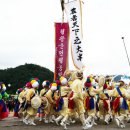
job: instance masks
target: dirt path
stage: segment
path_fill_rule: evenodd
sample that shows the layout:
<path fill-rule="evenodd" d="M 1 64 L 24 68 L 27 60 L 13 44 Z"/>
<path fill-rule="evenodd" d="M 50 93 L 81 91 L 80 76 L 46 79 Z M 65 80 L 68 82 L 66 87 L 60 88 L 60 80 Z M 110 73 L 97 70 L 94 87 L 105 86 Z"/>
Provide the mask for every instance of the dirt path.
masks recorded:
<path fill-rule="evenodd" d="M 1 121 L 0 122 L 0 130 L 62 130 L 64 129 L 60 126 L 58 126 L 54 123 L 53 125 L 53 123 L 49 124 L 46 124 L 42 122 L 39 122 L 37 119 L 36 122 L 37 125 L 35 126 L 31 126 L 23 124 L 23 122 L 22 122 L 17 118 L 15 118 L 11 116 Z M 103 122 L 99 121 L 97 126 L 93 126 L 90 130 L 117 130 L 122 128 L 118 128 L 115 124 L 115 122 L 114 122 L 109 125 L 105 125 Z M 72 124 L 69 126 L 68 125 L 68 130 L 81 130 L 82 128 L 80 122 L 76 122 L 78 123 Z M 125 130 L 130 130 L 130 123 L 126 123 L 126 128 L 123 129 Z"/>

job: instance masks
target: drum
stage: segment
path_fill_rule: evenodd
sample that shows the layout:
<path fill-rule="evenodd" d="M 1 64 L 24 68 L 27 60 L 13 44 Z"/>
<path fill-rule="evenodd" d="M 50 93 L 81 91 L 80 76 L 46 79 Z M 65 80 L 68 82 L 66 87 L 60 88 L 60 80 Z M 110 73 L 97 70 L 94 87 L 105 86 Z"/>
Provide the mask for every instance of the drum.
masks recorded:
<path fill-rule="evenodd" d="M 34 109 L 38 109 L 41 105 L 41 98 L 38 96 L 36 96 L 32 98 L 31 101 L 31 105 Z"/>
<path fill-rule="evenodd" d="M 105 83 L 105 77 L 104 76 L 100 76 L 98 81 L 99 87 L 103 87 L 103 86 Z"/>

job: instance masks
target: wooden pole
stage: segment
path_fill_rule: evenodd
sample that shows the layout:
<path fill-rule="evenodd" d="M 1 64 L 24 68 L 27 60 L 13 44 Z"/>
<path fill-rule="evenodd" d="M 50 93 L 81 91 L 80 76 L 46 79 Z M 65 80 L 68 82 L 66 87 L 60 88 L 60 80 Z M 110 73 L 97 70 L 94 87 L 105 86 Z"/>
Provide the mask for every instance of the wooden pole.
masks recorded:
<path fill-rule="evenodd" d="M 65 4 L 64 0 L 61 0 L 61 4 L 62 12 L 62 22 L 64 22 L 64 2 Z"/>

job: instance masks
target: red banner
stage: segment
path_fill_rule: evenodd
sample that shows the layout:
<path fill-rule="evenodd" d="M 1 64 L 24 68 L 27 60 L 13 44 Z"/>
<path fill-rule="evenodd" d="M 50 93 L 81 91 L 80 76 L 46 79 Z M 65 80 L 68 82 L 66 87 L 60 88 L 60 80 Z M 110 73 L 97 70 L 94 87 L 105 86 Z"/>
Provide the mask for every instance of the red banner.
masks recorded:
<path fill-rule="evenodd" d="M 58 77 L 63 75 L 65 70 L 67 69 L 68 65 L 68 54 L 69 38 L 69 27 L 68 23 L 55 23 L 55 68 L 54 79 L 56 80 Z"/>

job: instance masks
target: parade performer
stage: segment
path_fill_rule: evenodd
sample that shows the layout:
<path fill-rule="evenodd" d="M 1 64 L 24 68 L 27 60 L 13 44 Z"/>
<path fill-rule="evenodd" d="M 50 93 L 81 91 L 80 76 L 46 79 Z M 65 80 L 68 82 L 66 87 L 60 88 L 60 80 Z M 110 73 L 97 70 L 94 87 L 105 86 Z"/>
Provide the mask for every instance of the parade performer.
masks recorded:
<path fill-rule="evenodd" d="M 35 79 L 32 79 L 31 82 L 32 88 L 28 90 L 28 93 L 26 95 L 26 101 L 25 105 L 26 103 L 25 108 L 27 112 L 27 115 L 23 121 L 25 124 L 36 125 L 34 122 L 35 117 L 37 113 L 37 111 L 39 107 L 41 104 L 41 100 L 37 95 L 37 89 L 39 86 L 38 80 L 37 82 Z"/>
<path fill-rule="evenodd" d="M 57 89 L 57 83 L 54 83 L 54 82 L 50 84 L 50 89 L 46 92 L 44 96 L 45 96 L 46 99 L 47 97 L 47 101 L 48 103 L 46 108 L 44 108 L 44 113 L 46 117 L 45 123 L 49 123 L 52 119 L 52 116 L 54 112 L 54 109 L 53 108 L 56 103 L 54 99 L 54 94 Z"/>
<path fill-rule="evenodd" d="M 73 76 L 74 80 L 71 86 L 71 88 L 73 92 L 73 94 L 71 98 L 70 99 L 70 100 L 74 100 L 75 108 L 77 111 L 81 122 L 83 126 L 83 129 L 87 129 L 92 127 L 92 125 L 87 124 L 85 121 L 85 117 L 84 115 L 85 111 L 83 103 L 83 94 L 82 96 L 83 86 L 82 82 L 83 76 L 83 72 L 81 71 L 77 71 L 79 70 L 73 72 Z M 67 116 L 65 120 L 65 117 L 61 123 L 63 127 L 64 125 L 64 129 L 65 127 L 66 129 L 65 124 L 68 119 Z"/>
<path fill-rule="evenodd" d="M 42 86 L 43 88 L 40 92 L 40 98 L 41 98 L 43 102 L 42 103 L 42 104 L 38 110 L 39 116 L 40 117 L 39 121 L 42 121 L 44 115 L 45 117 L 45 123 L 46 121 L 46 116 L 44 114 L 44 108 L 48 106 L 46 106 L 45 107 L 45 102 L 46 104 L 47 105 L 47 100 L 45 99 L 45 95 L 48 91 L 50 87 L 50 81 L 46 80 L 44 82 L 43 80 Z M 43 101 L 43 100 L 44 100 L 45 101 Z"/>
<path fill-rule="evenodd" d="M 26 96 L 30 88 L 31 90 L 32 86 L 31 82 L 27 82 L 25 86 L 24 85 L 23 89 L 18 96 L 18 100 L 20 104 L 19 107 L 19 112 L 18 113 L 21 119 L 21 121 L 25 122 L 24 121 L 25 116 L 26 117 L 27 112 L 25 106 L 26 108 L 26 103 L 25 105 L 26 101 Z"/>
<path fill-rule="evenodd" d="M 8 117 L 9 113 L 5 102 L 4 99 L 6 99 L 10 96 L 5 92 L 6 88 L 5 84 L 2 82 L 0 82 L 0 120 L 4 119 L 4 118 Z"/>
<path fill-rule="evenodd" d="M 98 102 L 99 110 L 99 117 L 102 117 L 100 116 L 104 117 L 104 120 L 106 124 L 110 124 L 109 123 L 111 119 L 111 113 L 110 102 L 110 98 L 107 92 L 107 90 L 108 86 L 109 86 L 107 82 L 105 82 L 105 84 L 103 86 L 103 90 L 100 92 L 99 97 L 99 104 Z"/>
<path fill-rule="evenodd" d="M 72 124 L 75 123 L 75 118 L 76 120 L 80 117 L 79 116 L 74 106 L 76 106 L 74 104 L 74 100 L 69 100 L 72 98 L 73 94 L 72 88 L 68 95 L 68 109 L 66 113 L 67 113 L 60 124 L 61 125 L 65 128 L 63 129 L 68 129 L 66 128 L 66 124 L 69 125 L 70 125 L 71 122 Z M 74 70 L 66 70 L 64 73 L 64 77 L 66 78 L 68 83 L 67 84 L 67 85 L 70 89 L 73 82 L 75 79 L 75 75 Z"/>
<path fill-rule="evenodd" d="M 92 125 L 95 123 L 95 119 L 94 118 L 96 115 L 96 95 L 100 93 L 102 90 L 102 88 L 94 88 L 95 82 L 95 81 L 92 76 L 89 76 L 84 84 L 84 85 L 86 89 L 85 88 L 85 93 L 84 104 L 86 111 L 88 118 L 87 116 L 86 122 Z"/>
<path fill-rule="evenodd" d="M 115 116 L 115 120 L 118 127 L 125 128 L 125 124 L 124 121 L 127 116 L 128 105 L 126 101 L 127 98 L 130 98 L 130 96 L 127 91 L 124 87 L 125 87 L 125 82 L 122 80 L 120 80 L 119 83 L 119 85 L 114 88 L 112 92 L 113 93 L 109 93 L 109 96 L 113 96 L 115 98 L 113 102 L 113 109 Z"/>
<path fill-rule="evenodd" d="M 62 103 L 59 103 L 60 106 L 61 104 L 61 110 L 59 111 L 59 115 L 55 120 L 56 124 L 59 125 L 58 122 L 63 119 L 63 116 L 64 118 L 67 114 L 68 108 L 68 94 L 70 93 L 71 89 L 68 85 L 67 83 L 67 79 L 65 77 L 61 76 L 60 79 L 61 86 L 60 87 L 60 96 L 62 97 L 59 97 L 63 99 L 63 105 L 62 107 Z"/>
<path fill-rule="evenodd" d="M 6 87 L 4 83 L 2 85 L 2 92 L 1 90 L 2 97 L 4 100 L 8 100 L 9 96 L 9 95 L 6 91 Z"/>
<path fill-rule="evenodd" d="M 27 83 L 24 88 L 21 88 L 21 91 L 18 96 L 18 100 L 20 104 L 19 107 L 19 113 L 18 111 L 19 116 L 23 122 L 24 117 L 25 119 L 26 114 L 26 110 L 24 110 L 24 107 L 26 99 L 25 97 L 26 97 L 27 92 L 26 92 L 28 88 L 27 87 Z"/>
<path fill-rule="evenodd" d="M 128 113 L 127 118 L 127 122 L 130 123 L 130 98 L 127 99 L 128 108 L 128 112 L 127 115 Z M 130 82 L 127 86 L 127 91 L 130 96 Z"/>
<path fill-rule="evenodd" d="M 14 100 L 15 105 L 14 110 L 14 115 L 12 116 L 20 118 L 19 113 L 18 115 L 20 103 L 18 99 L 19 95 L 23 90 L 23 88 L 19 88 L 16 92 L 15 101 Z"/>

